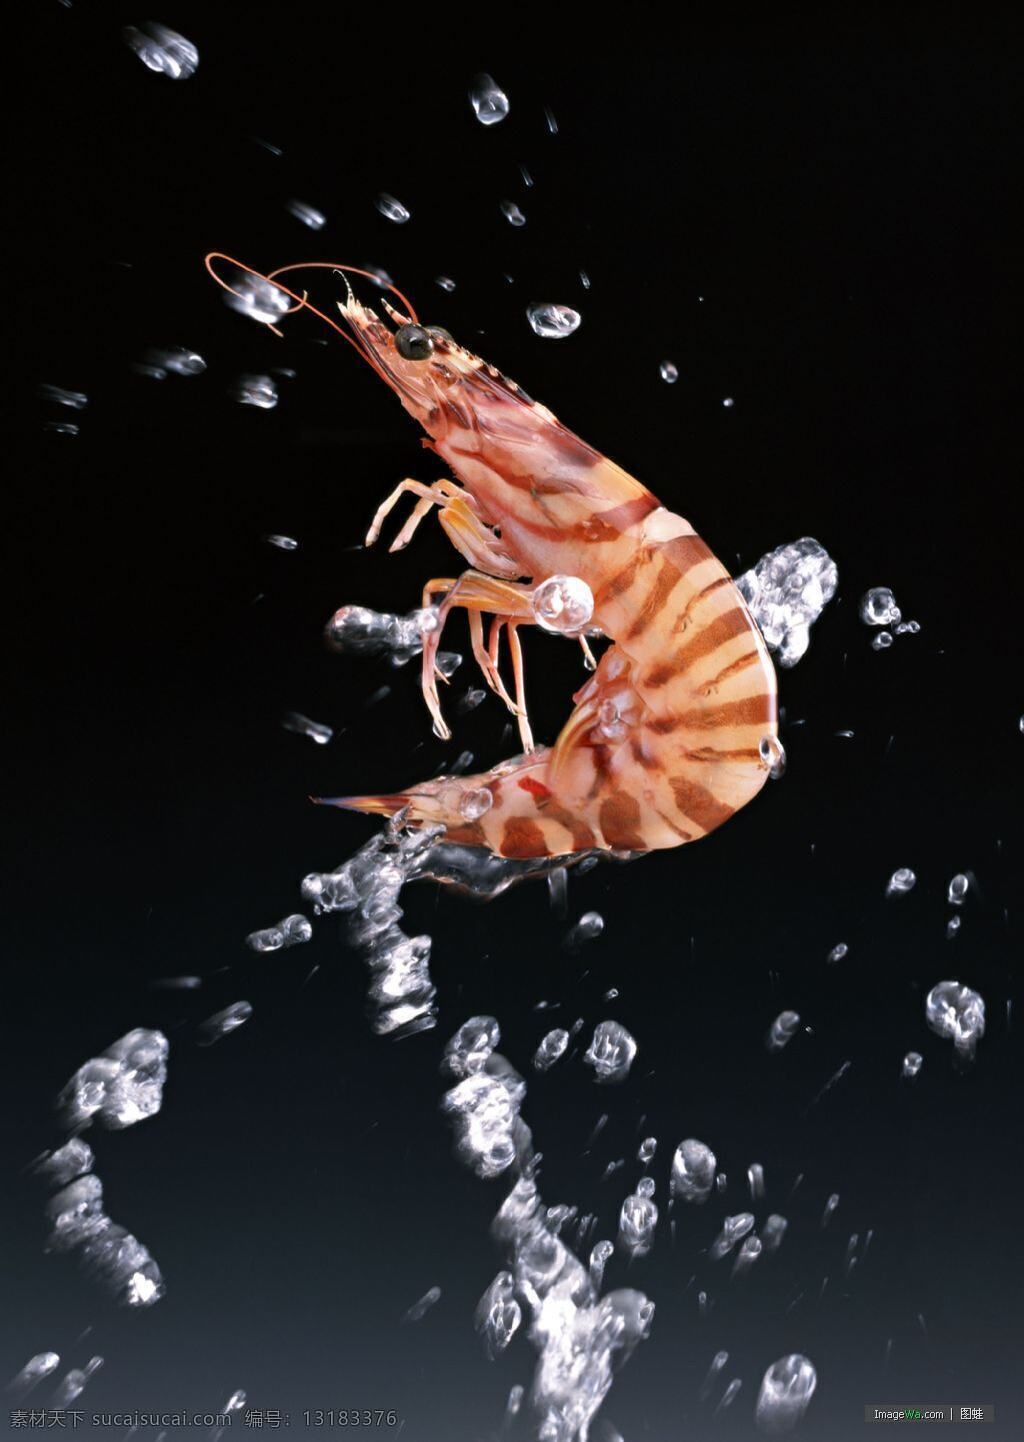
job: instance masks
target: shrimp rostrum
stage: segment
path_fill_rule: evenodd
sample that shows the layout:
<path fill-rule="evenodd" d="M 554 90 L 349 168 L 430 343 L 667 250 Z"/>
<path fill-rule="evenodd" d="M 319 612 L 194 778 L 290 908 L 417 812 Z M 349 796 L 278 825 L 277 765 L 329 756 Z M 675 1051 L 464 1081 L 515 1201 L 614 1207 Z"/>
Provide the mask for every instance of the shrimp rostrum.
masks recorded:
<path fill-rule="evenodd" d="M 455 608 L 467 612 L 474 655 L 488 684 L 517 717 L 524 753 L 483 774 L 441 777 L 391 794 L 337 798 L 329 804 L 446 826 L 448 839 L 519 860 L 596 849 L 637 852 L 678 846 L 712 832 L 759 792 L 771 770 L 777 735 L 776 679 L 763 638 L 731 576 L 686 520 L 666 509 L 649 490 L 562 425 L 550 411 L 439 328 L 422 326 L 400 292 L 401 311 L 384 300 L 385 319 L 358 301 L 345 279 L 346 299 L 338 304 L 342 323 L 315 311 L 352 342 L 427 434 L 423 443 L 443 460 L 450 476 L 430 483 L 405 479 L 377 510 L 366 541 L 376 541 L 395 506 L 411 497 L 412 510 L 390 545 L 404 546 L 431 510 L 468 566 L 459 575 L 428 580 L 423 599 L 438 623 L 424 634 L 422 689 L 437 735 L 448 737 L 438 694 L 437 650 L 446 622 Z M 588 636 L 602 635 L 612 642 L 574 699 L 575 707 L 553 746 L 534 746 L 528 722 L 520 632 L 534 626 L 575 639 L 589 659 Z M 283 289 L 297 307 L 315 308 L 281 282 L 279 270 L 259 279 Z M 499 671 L 504 636 L 511 665 L 511 690 Z"/>

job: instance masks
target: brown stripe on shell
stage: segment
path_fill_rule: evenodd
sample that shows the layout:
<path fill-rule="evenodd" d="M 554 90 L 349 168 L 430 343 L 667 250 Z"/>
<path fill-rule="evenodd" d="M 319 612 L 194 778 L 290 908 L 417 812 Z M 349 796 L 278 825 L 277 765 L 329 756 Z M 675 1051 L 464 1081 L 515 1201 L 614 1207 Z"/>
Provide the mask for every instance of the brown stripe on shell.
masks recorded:
<path fill-rule="evenodd" d="M 649 848 L 643 835 L 640 806 L 636 799 L 623 792 L 615 792 L 602 802 L 599 811 L 599 824 L 606 843 L 615 850 L 643 851 Z"/>
<path fill-rule="evenodd" d="M 678 728 L 695 729 L 708 729 L 720 727 L 763 724 L 767 725 L 774 720 L 774 700 L 766 691 L 739 700 L 723 702 L 715 706 L 693 708 L 670 717 L 662 718 L 651 727 L 661 735 Z"/>
<path fill-rule="evenodd" d="M 663 564 L 647 597 L 642 604 L 632 624 L 626 633 L 625 640 L 632 640 L 642 634 L 667 604 L 672 592 L 682 580 L 682 574 L 673 564 Z"/>
<path fill-rule="evenodd" d="M 666 685 L 677 675 L 687 670 L 693 662 L 711 655 L 722 645 L 749 630 L 752 624 L 745 608 L 737 606 L 717 617 L 695 635 L 669 659 L 654 667 L 643 680 L 647 687 L 656 688 Z"/>
<path fill-rule="evenodd" d="M 713 764 L 725 760 L 736 760 L 745 761 L 760 759 L 760 752 L 758 748 L 719 749 L 708 746 L 692 750 L 687 749 L 685 753 L 688 759 L 703 763 Z"/>
<path fill-rule="evenodd" d="M 704 541 L 695 534 L 676 536 L 659 546 L 659 551 L 682 576 L 700 563 L 714 557 L 713 553 Z"/>
<path fill-rule="evenodd" d="M 572 837 L 574 851 L 593 850 L 598 844 L 597 839 L 591 829 L 583 820 L 568 809 L 546 802 L 542 807 L 544 817 L 551 820 L 564 827 Z"/>
<path fill-rule="evenodd" d="M 669 777 L 676 805 L 681 814 L 696 824 L 705 832 L 709 832 L 726 821 L 734 814 L 735 808 L 718 800 L 707 788 L 685 776 Z"/>
<path fill-rule="evenodd" d="M 526 818 L 510 818 L 506 823 L 502 832 L 501 847 L 501 854 L 508 858 L 517 859 L 528 859 L 541 856 L 549 855 L 550 851 L 541 828 L 537 823 Z"/>
<path fill-rule="evenodd" d="M 704 690 L 706 694 L 723 682 L 747 668 L 752 664 L 760 660 L 760 653 L 756 649 L 744 654 L 729 664 L 720 672 L 705 684 Z"/>
<path fill-rule="evenodd" d="M 650 554 L 649 550 L 638 550 L 620 571 L 613 576 L 600 588 L 595 596 L 595 610 L 624 594 L 632 585 L 641 566 L 649 560 Z"/>
<path fill-rule="evenodd" d="M 707 585 L 700 591 L 690 598 L 682 612 L 677 616 L 673 628 L 673 633 L 677 634 L 686 629 L 693 611 L 710 595 L 724 585 L 731 584 L 731 579 L 727 574 L 723 574 Z"/>

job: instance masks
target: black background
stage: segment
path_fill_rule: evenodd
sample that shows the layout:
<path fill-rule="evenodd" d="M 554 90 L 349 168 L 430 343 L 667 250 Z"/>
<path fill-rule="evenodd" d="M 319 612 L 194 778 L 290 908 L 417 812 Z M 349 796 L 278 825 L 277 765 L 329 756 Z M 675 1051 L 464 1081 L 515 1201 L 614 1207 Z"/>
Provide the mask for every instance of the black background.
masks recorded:
<path fill-rule="evenodd" d="M 119 40 L 118 6 L 37 6 L 28 43 L 10 59 L 34 93 L 19 134 L 18 234 L 31 248 L 7 295 L 27 322 L 15 339 L 27 460 L 7 477 L 8 631 L 17 683 L 7 707 L 13 892 L 6 908 L 6 1159 L 11 1172 L 5 1366 L 52 1347 L 71 1365 L 106 1356 L 82 1401 L 88 1410 L 215 1409 L 238 1386 L 265 1409 L 397 1407 L 407 1438 L 449 1442 L 497 1434 L 509 1385 L 528 1382 L 534 1356 L 524 1335 L 492 1366 L 471 1331 L 472 1306 L 503 1260 L 486 1230 L 504 1190 L 461 1169 L 438 1109 L 442 1041 L 474 1011 L 498 1016 L 508 1057 L 522 1070 L 548 1027 L 615 1017 L 635 1032 L 640 1052 L 627 1085 L 599 1092 L 577 1056 L 530 1083 L 524 1113 L 544 1154 L 543 1195 L 595 1211 L 610 1237 L 642 1136 L 656 1135 L 660 1239 L 646 1262 L 610 1265 L 609 1284 L 642 1286 L 658 1305 L 653 1332 L 617 1380 L 604 1411 L 627 1439 L 750 1435 L 759 1376 L 783 1352 L 806 1351 L 820 1372 L 805 1438 L 860 1438 L 865 1402 L 995 1402 L 1001 1419 L 985 1436 L 1010 1438 L 1021 1401 L 1019 1077 L 1012 1012 L 1020 770 L 1017 493 L 1019 261 L 1011 222 L 1019 53 L 1002 30 L 907 18 L 881 27 L 721 26 L 591 62 L 539 41 L 529 62 L 490 48 L 454 54 L 451 16 L 431 16 L 432 45 L 407 31 L 356 34 L 337 8 L 180 7 L 157 16 L 199 45 L 198 75 L 178 85 L 146 71 Z M 541 884 L 483 906 L 427 885 L 406 892 L 407 930 L 432 933 L 439 1029 L 396 1044 L 370 1036 L 363 967 L 328 918 L 307 948 L 254 958 L 243 937 L 295 908 L 303 874 L 338 864 L 371 833 L 364 819 L 309 807 L 307 794 L 391 789 L 430 774 L 467 747 L 485 768 L 512 750 L 498 702 L 458 720 L 450 747 L 432 738 L 414 672 L 326 654 L 321 626 L 343 601 L 407 611 L 426 577 L 451 573 L 451 547 L 431 523 L 401 557 L 359 547 L 373 508 L 401 477 L 442 474 L 397 403 L 349 350 L 300 316 L 276 339 L 226 308 L 201 266 L 205 250 L 227 250 L 260 269 L 311 258 L 385 266 L 429 321 L 447 326 L 652 488 L 738 570 L 781 542 L 813 534 L 837 559 L 841 585 L 799 667 L 781 676 L 789 773 L 708 842 L 572 880 L 569 907 L 605 915 L 601 940 L 571 956 Z M 115 1313 L 65 1259 L 45 1256 L 41 1200 L 22 1169 L 56 1138 L 50 1100 L 79 1064 L 135 1025 L 163 1027 L 172 1044 L 165 1108 L 155 1121 L 94 1139 L 109 1212 L 153 1249 L 168 1295 L 146 1315 Z M 767 1204 L 791 1220 L 781 1253 L 739 1285 L 703 1255 L 725 1212 L 744 1209 L 746 1165 L 764 1163 Z M 980 989 L 989 1031 L 967 1075 L 923 1022 L 924 993 L 949 975 Z M 709 1141 L 730 1178 L 727 1195 L 666 1225 L 666 1167 L 687 1135 Z M 554 738 L 582 676 L 572 648 L 531 635 L 526 654 L 536 732 Z M 859 595 L 885 583 L 923 630 L 878 655 L 856 614 Z M 145 380 L 130 368 L 150 344 L 194 346 L 210 363 L 201 379 Z M 512 100 L 510 119 L 489 131 L 474 122 L 465 93 L 475 70 L 491 69 Z M 226 393 L 237 374 L 293 366 L 273 413 L 236 406 Z M 565 343 L 541 342 L 524 319 L 534 299 L 577 305 L 584 323 Z M 250 1024 L 212 1049 L 195 1047 L 195 1023 L 241 997 L 254 1004 Z M 743 1390 L 717 1420 L 696 1392 L 719 1347 Z M 772 1058 L 761 1039 L 780 1009 L 795 1006 L 810 1029 Z M 947 942 L 945 888 L 958 869 L 975 878 L 958 939 Z M 60 414 L 33 394 L 40 382 L 88 392 L 82 415 Z M 291 708 L 336 728 L 325 749 L 280 728 Z M 444 1297 L 418 1326 L 400 1327 L 405 1309 L 435 1283 Z M 373 209 L 381 189 L 401 197 L 413 220 L 396 228 Z M 919 874 L 913 894 L 887 903 L 885 880 L 900 865 Z M 293 196 L 328 214 L 316 235 L 284 211 Z M 875 1235 L 852 1279 L 842 1272 L 848 1234 Z M 153 991 L 155 977 L 202 974 L 197 994 Z M 912 1047 L 926 1058 L 915 1086 L 900 1082 L 900 1059 Z M 513 230 L 497 209 L 503 197 L 520 203 L 528 224 Z M 76 439 L 44 430 L 46 419 L 79 420 Z M 267 531 L 298 537 L 295 554 L 266 546 Z M 842 1201 L 827 1230 L 819 1217 L 831 1191 Z M 450 695 L 480 683 L 465 663 Z"/>

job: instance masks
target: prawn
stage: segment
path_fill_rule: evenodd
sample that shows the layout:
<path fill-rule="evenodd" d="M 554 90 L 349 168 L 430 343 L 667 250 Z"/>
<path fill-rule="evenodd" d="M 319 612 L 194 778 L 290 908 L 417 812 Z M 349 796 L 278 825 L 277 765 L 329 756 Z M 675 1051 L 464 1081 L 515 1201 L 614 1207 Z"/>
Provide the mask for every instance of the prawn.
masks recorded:
<path fill-rule="evenodd" d="M 560 423 L 551 411 L 438 327 L 423 326 L 400 290 L 386 286 L 402 309 L 383 299 L 387 321 L 356 299 L 347 275 L 370 273 L 318 261 L 261 274 L 215 251 L 205 258 L 210 274 L 228 291 L 215 266 L 227 263 L 284 293 L 292 303 L 284 314 L 309 309 L 355 347 L 427 433 L 422 443 L 444 461 L 452 477 L 426 483 L 407 478 L 380 504 L 365 540 L 375 543 L 390 512 L 406 494 L 416 500 L 390 547 L 402 549 L 431 510 L 470 569 L 426 582 L 422 604 L 435 607 L 436 625 L 422 639 L 422 691 L 438 736 L 449 737 L 438 694 L 436 657 L 445 622 L 455 608 L 467 611 L 473 654 L 486 680 L 517 718 L 524 753 L 478 775 L 445 775 L 392 794 L 325 798 L 320 803 L 385 815 L 403 814 L 411 826 L 444 824 L 447 839 L 515 859 L 557 857 L 595 849 L 633 853 L 673 847 L 698 839 L 724 823 L 761 790 L 779 754 L 776 677 L 764 640 L 730 574 L 685 519 L 663 507 L 651 491 Z M 577 639 L 594 673 L 574 695 L 574 709 L 553 746 L 535 746 L 529 726 L 520 631 L 530 625 Z M 278 278 L 308 268 L 340 273 L 347 288 L 338 323 Z M 503 632 L 511 658 L 513 694 L 498 671 Z M 595 664 L 586 638 L 597 634 L 613 642 Z"/>

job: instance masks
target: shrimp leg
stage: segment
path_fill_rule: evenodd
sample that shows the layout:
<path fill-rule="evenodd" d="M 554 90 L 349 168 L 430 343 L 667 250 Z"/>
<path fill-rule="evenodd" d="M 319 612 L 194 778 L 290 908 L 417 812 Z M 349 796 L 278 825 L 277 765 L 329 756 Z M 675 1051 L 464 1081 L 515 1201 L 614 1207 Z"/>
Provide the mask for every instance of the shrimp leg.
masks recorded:
<path fill-rule="evenodd" d="M 519 566 L 501 549 L 493 529 L 482 521 L 470 496 L 453 481 L 441 479 L 428 486 L 411 478 L 402 481 L 378 508 L 366 537 L 366 546 L 373 545 L 378 538 L 384 521 L 404 493 L 412 493 L 418 497 L 412 512 L 390 545 L 389 550 L 394 553 L 408 545 L 421 521 L 434 505 L 440 506 L 439 518 L 443 528 L 456 548 L 478 570 L 490 575 L 512 579 L 522 574 Z"/>
<path fill-rule="evenodd" d="M 424 637 L 422 685 L 424 697 L 434 722 L 435 733 L 445 740 L 451 736 L 441 714 L 437 689 L 435 660 L 444 624 L 451 609 L 457 605 L 469 612 L 474 654 L 488 682 L 502 697 L 518 717 L 524 750 L 532 750 L 533 742 L 522 701 L 512 702 L 498 675 L 495 657 L 483 650 L 481 614 L 493 614 L 501 622 L 510 626 L 533 621 L 534 615 L 531 600 L 533 588 L 474 571 L 468 571 L 452 583 L 445 581 L 429 583 L 424 593 L 425 598 L 442 587 L 448 592 L 439 609 L 437 628 Z M 523 697 L 521 654 L 516 639 L 513 652 L 518 697 Z"/>

